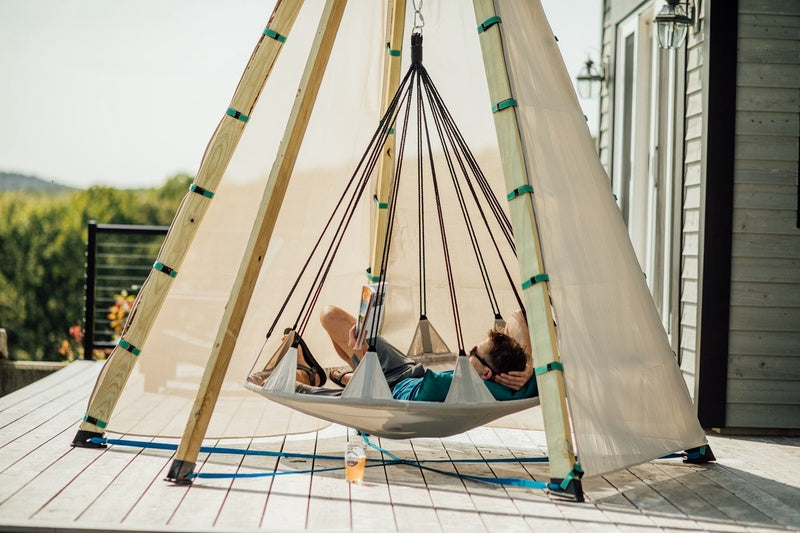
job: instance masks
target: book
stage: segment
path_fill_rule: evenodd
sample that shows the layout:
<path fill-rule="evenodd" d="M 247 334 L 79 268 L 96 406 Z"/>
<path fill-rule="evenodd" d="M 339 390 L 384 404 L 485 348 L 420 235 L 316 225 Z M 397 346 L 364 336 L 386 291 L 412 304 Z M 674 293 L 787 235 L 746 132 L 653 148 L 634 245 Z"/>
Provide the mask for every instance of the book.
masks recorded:
<path fill-rule="evenodd" d="M 356 327 L 356 332 L 357 346 L 361 346 L 368 339 L 377 335 L 380 328 L 383 312 L 383 307 L 388 286 L 388 282 L 366 284 L 362 288 Z"/>

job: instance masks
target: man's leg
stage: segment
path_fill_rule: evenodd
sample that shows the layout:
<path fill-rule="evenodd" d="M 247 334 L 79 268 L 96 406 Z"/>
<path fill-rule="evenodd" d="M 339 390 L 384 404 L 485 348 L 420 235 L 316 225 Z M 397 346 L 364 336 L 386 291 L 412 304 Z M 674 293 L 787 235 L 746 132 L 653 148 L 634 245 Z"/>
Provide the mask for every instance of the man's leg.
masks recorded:
<path fill-rule="evenodd" d="M 366 352 L 366 346 L 357 350 L 353 350 L 348 346 L 349 332 L 352 327 L 356 324 L 356 318 L 340 308 L 332 305 L 327 305 L 323 310 L 320 317 L 321 324 L 328 334 L 332 342 L 337 355 L 352 368 L 351 356 L 354 352 L 360 360 Z"/>

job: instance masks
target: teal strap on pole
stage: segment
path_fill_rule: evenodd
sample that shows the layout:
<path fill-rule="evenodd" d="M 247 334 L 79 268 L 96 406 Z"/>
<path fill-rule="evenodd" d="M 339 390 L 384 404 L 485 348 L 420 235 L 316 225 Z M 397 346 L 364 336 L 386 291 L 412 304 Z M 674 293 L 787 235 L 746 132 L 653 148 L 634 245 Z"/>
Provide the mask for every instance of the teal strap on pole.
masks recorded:
<path fill-rule="evenodd" d="M 381 209 L 386 209 L 390 206 L 389 205 L 388 203 L 383 203 L 379 201 L 377 195 L 373 195 L 373 200 L 378 208 Z"/>
<path fill-rule="evenodd" d="M 177 277 L 177 271 L 167 266 L 160 262 L 156 261 L 153 266 L 153 268 L 166 274 L 173 278 Z"/>
<path fill-rule="evenodd" d="M 572 471 L 565 477 L 560 485 L 560 488 L 565 491 L 566 491 L 569 484 L 573 479 L 581 479 L 584 473 L 579 463 L 576 462 L 574 466 Z"/>
<path fill-rule="evenodd" d="M 549 281 L 549 277 L 546 273 L 542 273 L 534 276 L 522 283 L 522 290 L 526 289 L 532 286 L 537 283 L 544 281 Z"/>
<path fill-rule="evenodd" d="M 399 50 L 391 49 L 389 42 L 386 46 L 388 55 L 393 57 L 397 57 L 401 56 L 401 50 Z"/>
<path fill-rule="evenodd" d="M 501 18 L 498 16 L 493 16 L 488 19 L 478 26 L 477 31 L 479 34 L 487 30 L 494 25 L 501 22 Z"/>
<path fill-rule="evenodd" d="M 214 193 L 204 188 L 194 184 L 191 184 L 189 189 L 190 191 L 210 199 L 214 197 Z"/>
<path fill-rule="evenodd" d="M 123 339 L 121 337 L 118 342 L 118 344 L 120 347 L 136 356 L 140 355 L 141 350 L 132 345 Z"/>
<path fill-rule="evenodd" d="M 232 108 L 228 108 L 226 112 L 226 114 L 245 123 L 247 123 L 249 119 L 249 117 L 236 110 Z"/>
<path fill-rule="evenodd" d="M 372 282 L 376 283 L 380 281 L 380 276 L 373 276 L 371 273 L 371 268 L 367 268 L 366 271 L 366 275 L 369 281 Z"/>
<path fill-rule="evenodd" d="M 286 43 L 286 37 L 268 28 L 265 28 L 263 32 L 266 36 L 270 37 L 282 43 Z"/>
<path fill-rule="evenodd" d="M 515 99 L 511 98 L 502 101 L 492 106 L 492 112 L 495 113 L 510 107 L 516 107 L 517 103 Z"/>
<path fill-rule="evenodd" d="M 558 370 L 563 372 L 564 368 L 562 363 L 554 361 L 542 366 L 535 368 L 534 372 L 537 376 L 553 370 Z"/>
<path fill-rule="evenodd" d="M 533 187 L 530 185 L 523 185 L 508 193 L 507 198 L 509 201 L 525 193 L 533 193 Z"/>
<path fill-rule="evenodd" d="M 87 414 L 85 414 L 83 418 L 83 420 L 103 429 L 105 429 L 107 425 L 107 422 L 102 421 L 98 419 Z"/>

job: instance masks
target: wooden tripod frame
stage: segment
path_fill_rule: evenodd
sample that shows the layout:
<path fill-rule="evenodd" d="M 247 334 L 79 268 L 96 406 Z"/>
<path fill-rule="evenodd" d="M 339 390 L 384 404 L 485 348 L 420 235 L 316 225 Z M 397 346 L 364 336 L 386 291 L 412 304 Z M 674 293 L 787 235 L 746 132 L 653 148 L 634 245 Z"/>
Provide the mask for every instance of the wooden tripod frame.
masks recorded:
<path fill-rule="evenodd" d="M 249 61 L 230 106 L 209 143 L 192 189 L 186 196 L 177 213 L 152 272 L 139 293 L 121 339 L 99 377 L 73 445 L 87 446 L 89 437 L 101 435 L 169 290 L 208 205 L 209 193 L 217 187 L 237 145 L 249 116 L 301 7 L 302 1 L 278 1 L 262 38 Z M 347 0 L 326 0 L 322 15 L 278 153 L 269 176 L 259 210 L 177 453 L 167 477 L 177 483 L 188 483 L 209 424 L 284 197 L 343 14 Z M 552 481 L 572 478 L 575 462 L 566 403 L 564 382 L 562 372 L 536 374 L 547 439 Z M 536 369 L 560 361 L 547 283 L 535 283 L 523 291 Z M 508 201 L 522 281 L 544 273 L 544 269 L 531 194 L 523 194 Z M 506 188 L 511 191 L 529 183 L 514 106 L 494 113 Z M 382 110 L 386 108 L 399 83 L 406 0 L 387 0 L 386 40 L 389 57 L 384 69 Z M 479 35 L 492 102 L 501 102 L 514 97 L 503 52 L 501 24 L 494 24 Z M 394 135 L 389 136 L 380 161 L 376 197 L 376 215 L 369 272 L 376 277 L 382 271 L 383 237 L 387 229 L 387 210 L 379 208 L 391 189 L 394 164 Z M 477 25 L 496 18 L 494 0 L 473 0 Z M 580 481 L 573 479 L 569 493 L 582 501 Z"/>

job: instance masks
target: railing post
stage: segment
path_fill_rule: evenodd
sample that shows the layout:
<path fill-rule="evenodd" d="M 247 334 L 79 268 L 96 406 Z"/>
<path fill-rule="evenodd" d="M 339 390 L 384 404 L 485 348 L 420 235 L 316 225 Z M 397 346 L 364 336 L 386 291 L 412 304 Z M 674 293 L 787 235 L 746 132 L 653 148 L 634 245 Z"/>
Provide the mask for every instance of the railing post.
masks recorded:
<path fill-rule="evenodd" d="M 94 336 L 95 330 L 94 315 L 95 301 L 96 259 L 97 229 L 97 222 L 91 219 L 88 223 L 88 233 L 86 249 L 85 278 L 84 327 L 83 345 L 84 351 L 83 359 L 93 359 Z"/>

